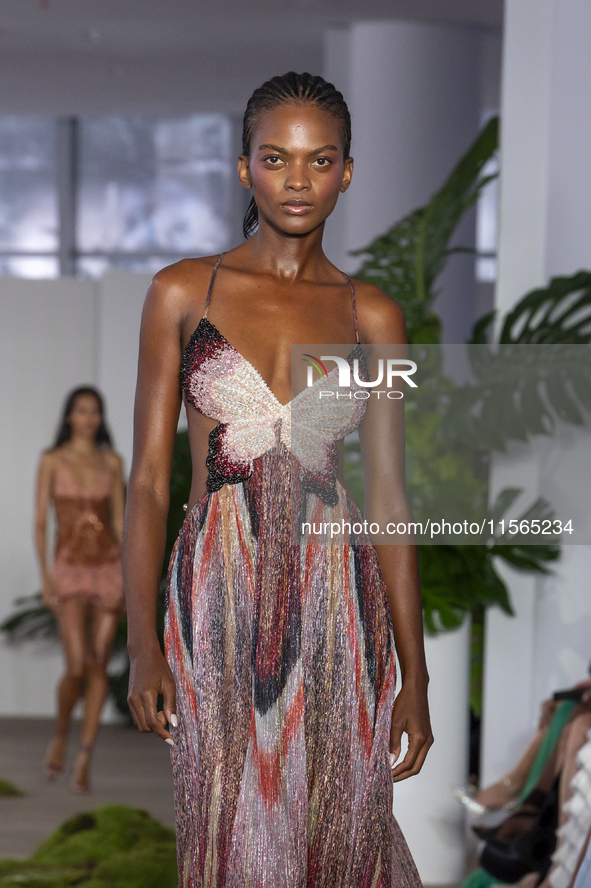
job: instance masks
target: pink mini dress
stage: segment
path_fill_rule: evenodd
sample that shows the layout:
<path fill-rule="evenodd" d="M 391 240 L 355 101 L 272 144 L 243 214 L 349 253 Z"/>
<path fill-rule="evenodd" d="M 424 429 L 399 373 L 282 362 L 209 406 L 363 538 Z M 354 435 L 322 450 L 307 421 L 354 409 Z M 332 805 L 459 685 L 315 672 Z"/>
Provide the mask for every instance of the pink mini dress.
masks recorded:
<path fill-rule="evenodd" d="M 84 599 L 104 610 L 124 610 L 123 582 L 121 562 L 121 547 L 113 529 L 111 517 L 112 503 L 112 475 L 107 469 L 98 473 L 92 488 L 82 488 L 65 465 L 60 463 L 57 467 L 54 490 L 54 499 L 57 528 L 57 538 L 53 569 L 60 602 L 75 597 Z"/>

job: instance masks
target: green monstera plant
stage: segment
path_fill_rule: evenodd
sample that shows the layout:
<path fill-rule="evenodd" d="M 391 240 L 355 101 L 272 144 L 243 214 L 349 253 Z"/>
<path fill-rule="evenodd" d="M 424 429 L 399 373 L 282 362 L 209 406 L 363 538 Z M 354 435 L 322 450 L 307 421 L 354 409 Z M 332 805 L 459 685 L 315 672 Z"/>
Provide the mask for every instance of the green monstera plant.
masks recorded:
<path fill-rule="evenodd" d="M 494 176 L 483 175 L 483 169 L 498 147 L 498 118 L 492 118 L 451 173 L 448 179 L 427 205 L 416 210 L 395 224 L 384 234 L 362 249 L 353 251 L 352 255 L 365 257 L 355 276 L 377 285 L 396 300 L 404 310 L 409 343 L 439 343 L 441 336 L 441 321 L 432 309 L 437 295 L 436 282 L 451 256 L 458 252 L 471 252 L 471 248 L 453 247 L 449 243 L 462 217 L 476 202 L 483 188 Z"/>
<path fill-rule="evenodd" d="M 591 341 L 591 272 L 581 271 L 571 277 L 554 278 L 547 286 L 525 295 L 502 321 L 498 340 L 485 348 L 494 317 L 493 311 L 476 322 L 467 348 L 472 380 L 459 384 L 438 369 L 429 390 L 406 406 L 409 493 L 412 502 L 429 513 L 431 492 L 451 488 L 457 500 L 495 519 L 502 517 L 521 492 L 516 489 L 503 490 L 489 508 L 488 480 L 491 451 L 504 451 L 509 443 L 552 432 L 554 417 L 573 424 L 582 424 L 584 410 L 591 408 L 591 367 L 580 363 L 580 352 L 571 347 Z M 353 253 L 363 258 L 355 277 L 378 285 L 401 305 L 405 314 L 411 357 L 427 345 L 429 363 L 442 363 L 436 346 L 441 341 L 441 322 L 434 310 L 439 276 L 454 253 L 474 250 L 450 245 L 459 222 L 492 177 L 482 172 L 498 145 L 498 119 L 491 119 L 428 205 L 414 211 L 364 248 Z M 487 606 L 497 606 L 510 615 L 513 611 L 508 591 L 496 567 L 501 560 L 522 571 L 546 574 L 561 552 L 555 543 L 536 546 L 520 544 L 518 540 L 502 538 L 480 545 L 419 545 L 418 552 L 426 629 L 430 634 L 458 627 L 469 614 L 472 618 L 473 646 L 471 706 L 477 716 L 480 712 L 484 616 Z M 362 475 L 358 442 L 350 440 L 345 445 L 346 477 L 358 500 L 363 500 Z M 534 350 L 527 375 L 523 378 L 523 352 L 511 347 L 544 343 L 562 346 L 560 352 L 554 349 L 555 372 L 548 373 L 547 354 L 537 364 Z M 552 517 L 552 507 L 540 497 L 519 518 Z M 504 423 L 497 422 L 500 410 Z"/>

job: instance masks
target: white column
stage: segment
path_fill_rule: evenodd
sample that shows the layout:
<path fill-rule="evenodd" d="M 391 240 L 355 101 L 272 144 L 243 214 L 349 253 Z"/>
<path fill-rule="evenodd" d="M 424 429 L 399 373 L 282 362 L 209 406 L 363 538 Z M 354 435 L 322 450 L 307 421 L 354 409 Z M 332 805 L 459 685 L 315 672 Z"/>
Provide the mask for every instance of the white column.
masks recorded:
<path fill-rule="evenodd" d="M 591 137 L 591 58 L 586 48 L 591 37 L 591 5 L 585 0 L 506 0 L 502 95 L 502 159 L 499 260 L 499 276 L 495 301 L 500 311 L 507 311 L 528 289 L 544 284 L 550 275 L 571 273 L 591 264 L 591 215 L 588 210 L 591 193 L 591 153 L 588 149 Z"/>
<path fill-rule="evenodd" d="M 394 785 L 394 812 L 416 862 L 421 878 L 426 885 L 458 883 L 463 877 L 465 858 L 465 834 L 462 809 L 450 792 L 452 786 L 465 784 L 468 770 L 468 712 L 470 619 L 459 630 L 425 639 L 427 662 L 431 681 L 429 691 L 431 718 L 435 742 L 419 775 Z"/>
<path fill-rule="evenodd" d="M 343 93 L 351 111 L 353 132 L 352 151 L 355 163 L 353 182 L 326 227 L 325 249 L 334 264 L 352 273 L 360 262 L 346 251 L 364 247 L 404 216 L 429 200 L 475 137 L 479 126 L 481 36 L 475 30 L 429 24 L 395 21 L 361 22 L 346 30 L 328 31 L 325 44 L 325 74 Z M 443 321 L 447 342 L 464 341 L 464 334 L 471 328 L 475 310 L 473 261 L 464 257 L 453 260 L 446 275 L 437 308 Z M 472 239 L 470 228 L 464 232 L 463 243 Z"/>
<path fill-rule="evenodd" d="M 502 103 L 499 274 L 496 301 L 502 315 L 530 289 L 545 284 L 552 275 L 568 274 L 591 266 L 591 90 L 591 54 L 587 51 L 591 37 L 591 6 L 587 0 L 506 0 Z M 591 654 L 591 601 L 587 580 L 591 566 L 590 547 L 566 547 L 553 579 L 536 581 L 511 573 L 509 584 L 518 617 L 510 619 L 495 611 L 488 612 L 486 641 L 483 781 L 497 779 L 512 763 L 535 722 L 539 701 L 556 689 L 583 677 Z M 552 477 L 541 473 L 538 490 L 552 501 L 558 496 Z M 580 435 L 569 434 L 569 442 L 556 443 L 558 447 L 571 447 L 574 459 L 584 442 Z M 511 460 L 503 459 L 503 472 L 511 471 Z M 513 459 L 513 472 L 519 477 L 519 463 Z"/>

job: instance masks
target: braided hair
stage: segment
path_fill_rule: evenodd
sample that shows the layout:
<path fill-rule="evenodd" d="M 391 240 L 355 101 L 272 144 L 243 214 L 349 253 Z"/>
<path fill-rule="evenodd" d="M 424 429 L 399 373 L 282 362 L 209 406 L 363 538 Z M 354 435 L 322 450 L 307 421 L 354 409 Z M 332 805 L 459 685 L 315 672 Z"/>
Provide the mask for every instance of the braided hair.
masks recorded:
<path fill-rule="evenodd" d="M 247 104 L 243 122 L 242 148 L 244 156 L 250 156 L 250 147 L 253 131 L 261 115 L 265 112 L 280 105 L 302 103 L 315 105 L 338 120 L 341 125 L 345 158 L 349 157 L 351 138 L 351 120 L 349 110 L 341 92 L 321 77 L 305 73 L 299 74 L 291 71 L 282 76 L 275 76 L 254 91 Z M 258 227 L 258 209 L 253 196 L 250 202 L 243 221 L 243 230 L 245 238 L 249 237 Z"/>

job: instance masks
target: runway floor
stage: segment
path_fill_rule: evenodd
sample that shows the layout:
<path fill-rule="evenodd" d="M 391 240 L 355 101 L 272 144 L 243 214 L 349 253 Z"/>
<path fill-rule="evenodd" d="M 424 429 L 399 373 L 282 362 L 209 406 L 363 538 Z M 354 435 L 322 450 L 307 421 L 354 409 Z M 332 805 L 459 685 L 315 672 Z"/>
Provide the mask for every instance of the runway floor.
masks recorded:
<path fill-rule="evenodd" d="M 68 783 L 78 744 L 79 724 L 74 722 L 65 771 L 57 781 L 51 782 L 44 775 L 43 758 L 53 730 L 53 720 L 37 718 L 0 718 L 0 779 L 9 780 L 26 794 L 22 797 L 0 797 L 0 858 L 27 859 L 42 841 L 64 821 L 76 813 L 93 809 L 105 804 L 118 803 L 145 809 L 161 823 L 174 826 L 174 812 L 169 747 L 153 735 L 140 734 L 137 729 L 114 725 L 101 725 L 93 762 L 91 794 L 77 795 L 70 792 Z"/>
<path fill-rule="evenodd" d="M 169 747 L 153 735 L 142 735 L 135 728 L 112 725 L 101 726 L 93 762 L 91 794 L 77 795 L 70 792 L 68 783 L 79 740 L 79 723 L 74 722 L 64 774 L 56 781 L 49 781 L 44 775 L 43 758 L 53 733 L 53 720 L 45 718 L 0 718 L 0 779 L 8 780 L 24 792 L 24 797 L 0 797 L 0 858 L 27 859 L 48 835 L 67 819 L 77 813 L 90 810 L 105 804 L 120 803 L 147 810 L 154 818 L 167 825 L 174 826 L 174 812 Z M 456 888 L 452 884 L 440 888 Z"/>

